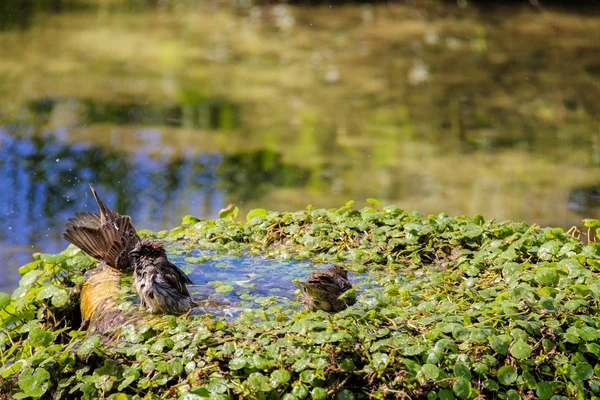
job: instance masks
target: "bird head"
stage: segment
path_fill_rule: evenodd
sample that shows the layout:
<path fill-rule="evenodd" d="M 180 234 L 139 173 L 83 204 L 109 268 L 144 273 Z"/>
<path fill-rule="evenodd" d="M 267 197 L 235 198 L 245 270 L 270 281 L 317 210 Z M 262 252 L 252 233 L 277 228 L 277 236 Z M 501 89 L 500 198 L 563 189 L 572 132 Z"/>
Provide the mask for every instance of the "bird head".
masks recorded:
<path fill-rule="evenodd" d="M 129 255 L 135 258 L 143 257 L 154 258 L 165 256 L 166 252 L 164 248 L 158 241 L 146 238 L 142 238 L 129 253 Z"/>

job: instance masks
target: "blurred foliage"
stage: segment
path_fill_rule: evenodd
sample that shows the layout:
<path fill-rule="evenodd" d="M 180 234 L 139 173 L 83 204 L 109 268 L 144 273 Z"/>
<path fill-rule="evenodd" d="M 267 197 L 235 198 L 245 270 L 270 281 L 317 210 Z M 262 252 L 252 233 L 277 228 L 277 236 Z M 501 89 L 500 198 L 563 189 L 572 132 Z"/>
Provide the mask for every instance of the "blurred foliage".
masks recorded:
<path fill-rule="evenodd" d="M 77 308 L 76 290 L 83 280 L 82 271 L 92 266 L 91 260 L 70 247 L 60 255 L 38 255 L 35 261 L 21 268 L 21 286 L 11 296 L 0 294 L 2 329 L 0 336 L 0 393 L 17 398 L 217 398 L 228 399 L 381 398 L 474 399 L 482 395 L 487 398 L 596 399 L 600 394 L 600 322 L 598 316 L 600 295 L 600 244 L 596 243 L 600 220 L 587 220 L 588 233 L 512 222 L 498 223 L 479 216 L 450 218 L 446 214 L 424 217 L 369 198 L 370 208 L 354 209 L 351 202 L 338 209 L 312 209 L 288 214 L 256 209 L 241 223 L 229 213 L 219 220 L 201 220 L 188 215 L 182 226 L 155 236 L 188 248 L 206 248 L 223 253 L 267 255 L 277 258 L 308 258 L 317 262 L 342 263 L 352 271 L 369 273 L 370 284 L 358 293 L 357 304 L 335 315 L 284 308 L 271 296 L 260 299 L 262 308 L 245 310 L 237 320 L 229 321 L 208 315 L 186 318 L 163 317 L 161 323 L 119 327 L 120 343 L 106 342 L 103 336 L 87 336 L 66 320 L 64 310 Z"/>

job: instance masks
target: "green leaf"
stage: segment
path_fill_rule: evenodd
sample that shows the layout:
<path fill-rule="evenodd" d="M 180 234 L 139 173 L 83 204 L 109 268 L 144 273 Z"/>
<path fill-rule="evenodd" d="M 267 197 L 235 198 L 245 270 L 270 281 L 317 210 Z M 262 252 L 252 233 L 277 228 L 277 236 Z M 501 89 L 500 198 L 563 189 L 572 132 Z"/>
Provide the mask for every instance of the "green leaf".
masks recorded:
<path fill-rule="evenodd" d="M 497 335 L 499 336 L 494 336 L 490 337 L 490 347 L 496 352 L 502 355 L 504 355 L 508 353 L 510 338 L 508 335 Z"/>
<path fill-rule="evenodd" d="M 372 355 L 372 363 L 371 363 L 375 370 L 379 372 L 383 372 L 385 369 L 387 365 L 389 356 L 387 355 L 389 354 L 381 353 L 376 353 Z"/>
<path fill-rule="evenodd" d="M 440 371 L 438 367 L 432 364 L 424 364 L 421 368 L 424 377 L 428 380 L 434 380 L 438 378 L 440 374 Z"/>
<path fill-rule="evenodd" d="M 192 225 L 197 223 L 201 221 L 200 219 L 194 216 L 190 215 L 187 215 L 183 217 L 181 225 Z"/>
<path fill-rule="evenodd" d="M 347 358 L 345 359 L 343 359 L 340 363 L 340 367 L 345 371 L 351 371 L 355 369 L 355 365 L 353 361 L 351 359 Z"/>
<path fill-rule="evenodd" d="M 586 380 L 592 377 L 594 373 L 593 367 L 589 363 L 585 362 L 580 362 L 570 368 L 569 375 L 570 379 L 574 381 L 581 381 Z"/>
<path fill-rule="evenodd" d="M 324 400 L 327 398 L 327 394 L 326 390 L 320 387 L 315 387 L 311 392 L 312 399 L 317 400 Z"/>
<path fill-rule="evenodd" d="M 555 258 L 562 245 L 561 241 L 553 240 L 542 244 L 538 251 L 538 257 L 542 260 L 550 261 Z"/>
<path fill-rule="evenodd" d="M 38 269 L 38 268 L 42 262 L 41 260 L 37 260 L 23 266 L 19 268 L 19 274 L 22 275 L 26 274 L 28 272 Z"/>
<path fill-rule="evenodd" d="M 471 373 L 469 367 L 467 367 L 464 363 L 460 362 L 456 364 L 455 364 L 454 368 L 453 368 L 455 376 L 460 378 L 464 378 L 468 380 L 472 379 L 471 378 Z"/>
<path fill-rule="evenodd" d="M 11 296 L 8 294 L 1 292 L 0 293 L 0 310 L 1 310 L 5 308 L 10 304 L 11 300 Z"/>
<path fill-rule="evenodd" d="M 227 284 L 223 284 L 218 286 L 214 289 L 216 293 L 227 293 L 231 292 L 236 289 L 232 286 Z"/>
<path fill-rule="evenodd" d="M 37 295 L 37 299 L 41 300 L 49 298 L 52 298 L 52 304 L 56 307 L 60 307 L 67 303 L 68 297 L 66 291 L 63 289 L 59 288 L 52 284 L 48 284 L 43 287 Z"/>
<path fill-rule="evenodd" d="M 244 358 L 239 357 L 237 358 L 231 359 L 228 364 L 229 368 L 232 370 L 239 370 L 244 368 L 247 364 L 247 360 Z"/>
<path fill-rule="evenodd" d="M 22 372 L 18 379 L 19 388 L 28 396 L 35 397 L 40 397 L 48 390 L 50 375 L 44 368 L 29 368 Z"/>
<path fill-rule="evenodd" d="M 313 370 L 305 370 L 300 373 L 300 380 L 303 382 L 310 384 L 312 384 L 316 378 L 316 376 Z"/>
<path fill-rule="evenodd" d="M 277 369 L 279 370 L 274 370 L 271 374 L 271 380 L 270 382 L 272 386 L 276 388 L 280 385 L 285 384 L 291 379 L 291 375 L 289 371 L 282 369 Z"/>
<path fill-rule="evenodd" d="M 336 400 L 354 400 L 355 398 L 354 394 L 348 390 L 344 389 L 337 392 L 336 396 Z"/>
<path fill-rule="evenodd" d="M 441 400 L 454 400 L 455 398 L 455 396 L 453 390 L 447 389 L 441 389 L 438 393 L 438 398 Z"/>
<path fill-rule="evenodd" d="M 506 400 L 521 400 L 521 396 L 520 395 L 516 390 L 512 389 L 511 389 L 506 392 Z"/>
<path fill-rule="evenodd" d="M 491 391 L 495 391 L 499 390 L 499 386 L 495 380 L 490 379 L 486 379 L 483 383 L 483 386 L 487 389 Z"/>
<path fill-rule="evenodd" d="M 554 391 L 553 386 L 550 382 L 538 382 L 536 386 L 536 395 L 537 395 L 539 399 L 544 400 L 550 399 L 552 396 Z"/>
<path fill-rule="evenodd" d="M 381 201 L 374 198 L 367 198 L 366 202 L 367 201 L 370 204 L 376 207 L 384 205 L 383 204 Z"/>
<path fill-rule="evenodd" d="M 24 360 L 19 360 L 11 364 L 8 364 L 4 366 L 0 369 L 0 376 L 4 379 L 8 378 L 21 369 L 21 368 L 24 364 Z"/>
<path fill-rule="evenodd" d="M 23 288 L 27 288 L 31 286 L 36 281 L 39 276 L 43 271 L 39 270 L 33 270 L 28 272 L 20 278 L 19 286 Z"/>
<path fill-rule="evenodd" d="M 35 327 L 30 330 L 29 336 L 29 340 L 33 347 L 46 347 L 54 342 L 55 336 L 50 332 L 39 328 L 39 327 Z"/>
<path fill-rule="evenodd" d="M 469 398 L 471 391 L 471 385 L 470 381 L 464 378 L 460 378 L 454 383 L 453 387 L 453 391 L 456 396 L 462 399 L 464 399 Z"/>
<path fill-rule="evenodd" d="M 308 389 L 305 384 L 301 384 L 297 386 L 295 386 L 292 390 L 292 394 L 298 398 L 303 399 L 307 397 L 309 393 Z"/>
<path fill-rule="evenodd" d="M 168 366 L 168 373 L 173 377 L 177 377 L 181 375 L 183 371 L 183 364 L 181 360 L 176 358 L 171 360 L 170 359 Z"/>
<path fill-rule="evenodd" d="M 272 388 L 269 384 L 269 378 L 262 374 L 263 373 L 255 372 L 249 375 L 248 380 L 249 387 L 256 392 L 268 392 L 272 390 Z"/>
<path fill-rule="evenodd" d="M 228 389 L 226 382 L 224 379 L 212 379 L 208 384 L 206 387 L 211 394 L 220 394 L 225 393 Z"/>
<path fill-rule="evenodd" d="M 206 397 L 206 398 L 210 397 L 211 393 L 206 387 L 198 387 L 191 390 L 190 389 L 190 393 L 202 397 Z"/>
<path fill-rule="evenodd" d="M 497 377 L 499 382 L 504 385 L 510 385 L 516 381 L 517 377 L 517 371 L 514 367 L 510 366 L 503 366 L 498 370 Z"/>
<path fill-rule="evenodd" d="M 63 263 L 66 259 L 66 257 L 62 255 L 52 254 L 41 254 L 40 257 L 41 261 L 45 264 L 52 265 L 58 265 Z"/>
<path fill-rule="evenodd" d="M 257 208 L 250 210 L 246 216 L 246 220 L 249 221 L 253 220 L 255 218 L 264 218 L 268 216 L 268 212 L 266 209 L 262 208 Z"/>
<path fill-rule="evenodd" d="M 600 220 L 596 219 L 583 219 L 584 226 L 589 228 L 596 229 L 600 229 Z"/>
<path fill-rule="evenodd" d="M 534 278 L 539 285 L 544 286 L 554 286 L 558 283 L 559 279 L 559 275 L 556 269 L 552 268 L 542 268 L 535 274 Z"/>
<path fill-rule="evenodd" d="M 232 221 L 236 218 L 239 212 L 239 207 L 232 204 L 230 204 L 225 208 L 220 210 L 219 213 L 219 218 L 222 219 Z"/>
<path fill-rule="evenodd" d="M 517 359 L 521 360 L 529 357 L 532 351 L 532 347 L 524 341 L 520 339 L 518 339 L 518 340 L 514 342 L 510 350 L 511 355 Z"/>

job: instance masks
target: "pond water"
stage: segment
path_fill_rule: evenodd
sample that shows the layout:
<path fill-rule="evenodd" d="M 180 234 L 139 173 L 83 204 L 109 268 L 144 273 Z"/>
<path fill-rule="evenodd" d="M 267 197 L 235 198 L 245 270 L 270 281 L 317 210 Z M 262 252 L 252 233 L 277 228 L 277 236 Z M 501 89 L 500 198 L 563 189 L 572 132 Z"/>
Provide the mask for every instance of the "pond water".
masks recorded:
<path fill-rule="evenodd" d="M 418 2 L 417 7 L 403 4 L 268 5 L 192 0 L 9 0 L 0 2 L 0 229 L 0 290 L 11 290 L 18 282 L 17 267 L 29 261 L 33 251 L 58 252 L 67 245 L 61 237 L 64 222 L 78 210 L 96 210 L 86 184 L 93 182 L 106 202 L 121 213 L 132 215 L 136 228 L 167 229 L 178 224 L 186 214 L 213 219 L 230 201 L 241 207 L 241 215 L 255 207 L 286 211 L 314 207 L 338 207 L 353 199 L 360 208 L 369 197 L 425 214 L 443 212 L 567 227 L 600 215 L 600 13 L 593 6 L 584 10 L 535 7 L 524 1 L 492 7 L 475 6 L 468 2 Z"/>
<path fill-rule="evenodd" d="M 188 255 L 169 254 L 169 259 L 187 273 L 194 284 L 188 286 L 190 293 L 200 306 L 195 312 L 222 315 L 230 318 L 238 316 L 244 309 L 261 307 L 265 305 L 279 304 L 287 308 L 303 309 L 298 281 L 305 281 L 312 272 L 326 269 L 332 265 L 316 265 L 308 261 L 286 260 L 244 255 L 240 256 L 226 255 L 217 255 L 210 251 L 194 250 Z M 350 273 L 350 279 L 357 288 L 366 285 L 366 276 Z M 139 301 L 136 293 L 132 289 L 131 298 L 134 302 Z"/>

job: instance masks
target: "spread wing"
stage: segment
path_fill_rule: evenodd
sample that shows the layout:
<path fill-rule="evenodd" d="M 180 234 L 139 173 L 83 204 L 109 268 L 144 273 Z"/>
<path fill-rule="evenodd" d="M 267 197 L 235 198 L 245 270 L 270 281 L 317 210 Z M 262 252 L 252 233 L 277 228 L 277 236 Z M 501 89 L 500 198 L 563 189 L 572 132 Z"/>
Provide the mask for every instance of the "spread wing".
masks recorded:
<path fill-rule="evenodd" d="M 86 253 L 114 268 L 123 269 L 130 267 L 131 263 L 129 259 L 128 253 L 139 240 L 139 238 L 132 224 L 129 216 L 118 216 L 113 220 L 102 224 L 101 217 L 93 213 L 80 212 L 76 214 L 78 218 L 70 218 L 66 225 L 66 230 L 63 236 L 66 240 L 78 247 Z"/>

